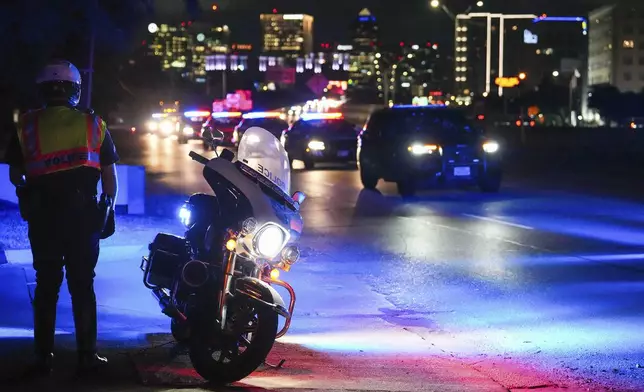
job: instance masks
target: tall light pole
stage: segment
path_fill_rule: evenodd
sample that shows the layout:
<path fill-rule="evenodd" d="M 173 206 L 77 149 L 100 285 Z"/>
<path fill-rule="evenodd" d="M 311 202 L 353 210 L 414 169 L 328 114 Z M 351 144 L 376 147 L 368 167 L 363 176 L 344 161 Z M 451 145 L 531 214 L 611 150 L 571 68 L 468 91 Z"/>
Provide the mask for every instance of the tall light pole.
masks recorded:
<path fill-rule="evenodd" d="M 96 38 L 96 29 L 94 21 L 92 19 L 91 24 L 90 43 L 89 52 L 88 67 L 83 70 L 87 77 L 87 87 L 86 92 L 83 97 L 84 105 L 87 109 L 91 107 L 91 102 L 93 82 L 95 44 Z M 90 18 L 95 18 L 95 15 L 99 12 L 98 4 L 98 0 L 93 0 L 91 7 Z"/>

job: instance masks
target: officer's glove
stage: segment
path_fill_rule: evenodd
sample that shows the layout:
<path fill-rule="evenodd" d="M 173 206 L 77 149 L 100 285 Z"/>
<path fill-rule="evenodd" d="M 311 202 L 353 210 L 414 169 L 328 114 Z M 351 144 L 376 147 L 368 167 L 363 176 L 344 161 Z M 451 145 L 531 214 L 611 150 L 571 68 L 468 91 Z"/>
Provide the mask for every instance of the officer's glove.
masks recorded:
<path fill-rule="evenodd" d="M 112 236 L 115 232 L 115 216 L 113 206 L 113 201 L 111 197 L 106 194 L 102 194 L 98 205 L 100 222 L 99 229 L 101 239 L 106 239 Z"/>

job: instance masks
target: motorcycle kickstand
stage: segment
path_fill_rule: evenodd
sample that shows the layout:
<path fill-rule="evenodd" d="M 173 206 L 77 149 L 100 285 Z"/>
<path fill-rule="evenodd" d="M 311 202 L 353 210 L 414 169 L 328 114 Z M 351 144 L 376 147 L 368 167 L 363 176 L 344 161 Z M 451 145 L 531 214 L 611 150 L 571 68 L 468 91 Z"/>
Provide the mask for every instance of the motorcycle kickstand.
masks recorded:
<path fill-rule="evenodd" d="M 277 365 L 272 364 L 266 361 L 264 361 L 264 365 L 272 369 L 281 369 L 286 360 L 285 359 L 281 359 Z"/>

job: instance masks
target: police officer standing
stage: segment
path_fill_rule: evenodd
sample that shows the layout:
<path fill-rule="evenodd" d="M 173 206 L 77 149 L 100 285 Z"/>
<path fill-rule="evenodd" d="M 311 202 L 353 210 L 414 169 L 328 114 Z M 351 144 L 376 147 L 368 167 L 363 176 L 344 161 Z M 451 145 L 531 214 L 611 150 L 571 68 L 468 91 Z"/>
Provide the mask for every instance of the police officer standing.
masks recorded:
<path fill-rule="evenodd" d="M 82 111 L 77 108 L 81 93 L 81 77 L 77 67 L 66 61 L 56 61 L 46 66 L 38 76 L 37 83 L 45 104 L 43 108 L 23 114 L 19 120 L 17 134 L 7 154 L 12 184 L 16 186 L 22 216 L 28 223 L 36 280 L 36 288 L 33 303 L 36 364 L 32 370 L 41 375 L 49 375 L 52 368 L 57 301 L 65 270 L 68 287 L 72 300 L 78 356 L 78 371 L 83 374 L 97 369 L 108 361 L 97 354 L 97 308 L 94 287 L 95 269 L 99 254 L 99 240 L 106 237 L 103 233 L 105 225 L 105 208 L 101 209 L 97 199 L 97 187 L 99 178 L 102 182 L 103 200 L 111 210 L 117 193 L 117 179 L 115 165 L 119 158 L 105 122 L 90 110 Z"/>

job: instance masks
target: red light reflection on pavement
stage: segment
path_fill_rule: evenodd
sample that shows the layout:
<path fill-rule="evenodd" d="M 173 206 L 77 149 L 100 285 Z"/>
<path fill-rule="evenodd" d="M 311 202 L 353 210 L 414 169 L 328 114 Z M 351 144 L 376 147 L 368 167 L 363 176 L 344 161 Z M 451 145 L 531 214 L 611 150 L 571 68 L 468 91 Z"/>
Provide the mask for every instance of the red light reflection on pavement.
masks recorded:
<path fill-rule="evenodd" d="M 295 390 L 299 389 L 332 390 L 348 390 L 430 391 L 500 391 L 525 388 L 567 386 L 567 391 L 604 391 L 587 385 L 576 387 L 570 384 L 572 377 L 568 375 L 558 375 L 556 380 L 544 372 L 501 357 L 473 359 L 469 361 L 453 358 L 436 349 L 429 349 L 426 356 L 393 354 L 343 353 L 327 353 L 308 349 L 298 345 L 277 343 L 267 361 L 276 364 L 282 359 L 287 359 L 282 368 L 274 369 L 264 365 L 248 377 L 234 385 L 249 390 Z M 185 354 L 170 361 L 169 349 L 134 360 L 141 379 L 147 385 L 199 386 L 205 382 L 192 368 Z"/>

